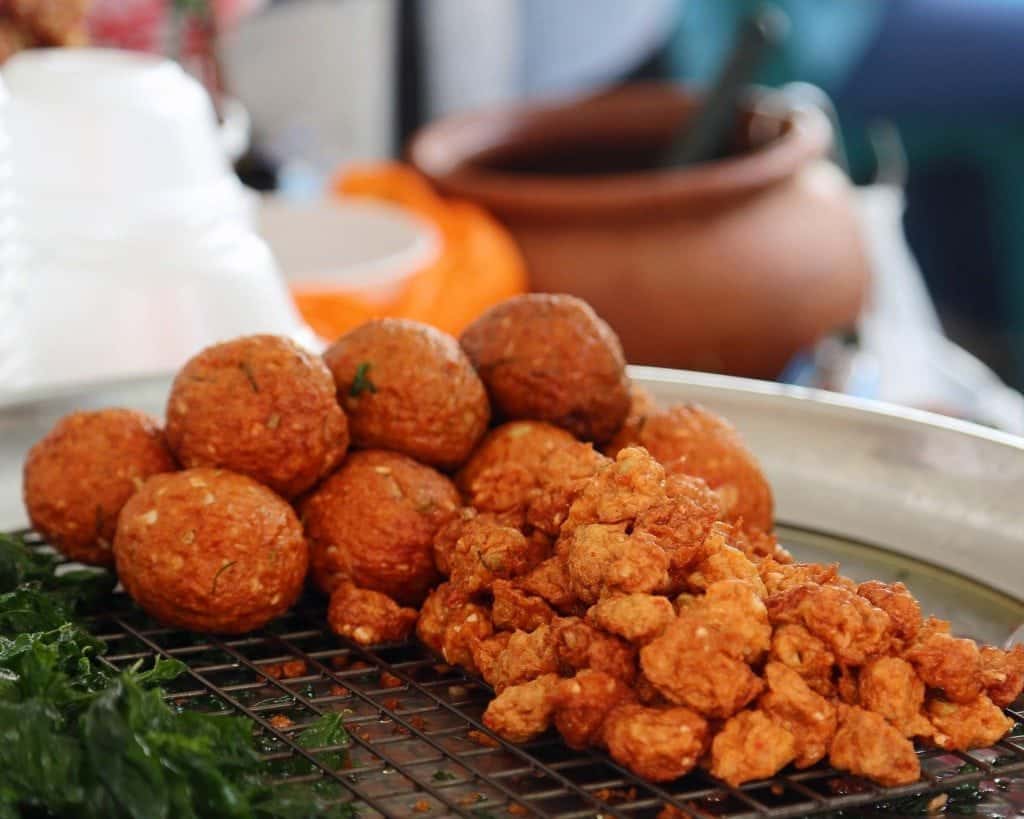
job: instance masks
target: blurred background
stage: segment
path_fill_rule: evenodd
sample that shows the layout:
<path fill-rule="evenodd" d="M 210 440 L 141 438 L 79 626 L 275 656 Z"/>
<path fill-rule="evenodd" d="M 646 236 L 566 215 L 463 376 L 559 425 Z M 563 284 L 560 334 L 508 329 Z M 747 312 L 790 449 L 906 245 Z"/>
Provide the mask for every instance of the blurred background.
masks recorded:
<path fill-rule="evenodd" d="M 491 303 L 526 289 L 572 292 L 587 298 L 621 335 L 629 361 L 786 381 L 935 410 L 1024 433 L 1024 60 L 1023 0 L 772 0 L 220 0 L 3 0 L 0 4 L 0 127 L 0 402 L 63 384 L 168 371 L 207 342 L 241 332 L 287 332 L 314 345 L 376 315 L 408 315 L 456 333 Z"/>

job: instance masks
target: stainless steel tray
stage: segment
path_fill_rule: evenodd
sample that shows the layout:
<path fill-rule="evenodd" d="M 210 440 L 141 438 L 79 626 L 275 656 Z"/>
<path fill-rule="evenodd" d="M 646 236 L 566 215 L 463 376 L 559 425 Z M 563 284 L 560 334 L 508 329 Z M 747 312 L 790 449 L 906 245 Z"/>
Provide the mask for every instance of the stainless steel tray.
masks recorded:
<path fill-rule="evenodd" d="M 107 662 L 119 668 L 160 653 L 187 663 L 189 672 L 170 686 L 170 697 L 178 707 L 242 713 L 254 720 L 270 771 L 288 781 L 307 781 L 359 806 L 362 816 L 650 816 L 668 802 L 700 816 L 787 817 L 844 809 L 981 782 L 991 815 L 1007 815 L 1021 808 L 1013 795 L 1024 767 L 1024 724 L 996 748 L 965 754 L 922 751 L 923 781 L 888 791 L 820 766 L 731 789 L 699 772 L 660 787 L 640 781 L 598 752 L 573 753 L 550 734 L 521 748 L 481 736 L 480 716 L 490 694 L 481 683 L 440 665 L 415 644 L 360 649 L 325 632 L 322 601 L 312 597 L 265 631 L 230 640 L 160 628 L 122 598 L 115 610 L 97 619 L 93 628 L 108 644 Z M 778 385 L 638 367 L 632 375 L 664 401 L 699 401 L 734 421 L 760 458 L 776 490 L 781 538 L 800 558 L 841 561 L 852 576 L 906 580 L 926 609 L 954 621 L 961 632 L 1001 643 L 1023 619 L 1021 552 L 1024 536 L 1019 509 L 1024 493 L 1024 440 L 942 418 Z M 161 414 L 169 380 L 162 377 L 31 396 L 0 409 L 0 530 L 21 527 L 20 470 L 25 451 L 60 416 L 75 409 L 122 405 Z M 338 749 L 301 749 L 293 735 L 318 714 L 346 708 L 353 739 L 344 769 L 332 768 Z M 295 679 L 277 680 L 267 666 L 297 657 L 305 662 L 305 672 Z M 292 726 L 270 720 L 275 714 L 290 718 Z"/>

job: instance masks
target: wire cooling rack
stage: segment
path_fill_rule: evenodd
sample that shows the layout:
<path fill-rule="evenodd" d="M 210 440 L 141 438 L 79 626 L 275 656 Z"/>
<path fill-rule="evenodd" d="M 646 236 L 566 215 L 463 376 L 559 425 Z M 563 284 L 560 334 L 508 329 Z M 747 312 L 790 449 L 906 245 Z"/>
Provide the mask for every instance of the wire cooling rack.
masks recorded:
<path fill-rule="evenodd" d="M 166 685 L 168 701 L 176 708 L 245 716 L 253 721 L 269 777 L 275 782 L 305 783 L 339 802 L 352 803 L 360 817 L 475 817 L 532 816 L 571 819 L 586 817 L 654 817 L 668 804 L 685 816 L 778 819 L 839 811 L 909 797 L 943 793 L 962 785 L 1013 781 L 1009 775 L 1024 772 L 1024 701 L 1007 710 L 1017 723 L 1009 736 L 992 748 L 964 753 L 921 750 L 922 780 L 910 785 L 886 789 L 821 765 L 733 788 L 699 771 L 671 783 L 653 784 L 638 778 L 598 751 L 570 751 L 553 732 L 525 745 L 508 744 L 484 727 L 481 716 L 493 693 L 485 684 L 438 660 L 415 642 L 362 648 L 338 638 L 325 628 L 325 602 L 312 596 L 260 632 L 229 639 L 161 627 L 119 594 L 111 611 L 91 619 L 91 631 L 108 645 L 104 661 L 115 670 L 160 656 L 177 658 L 188 671 Z M 303 748 L 294 737 L 322 714 L 343 711 L 351 739 L 345 747 Z"/>

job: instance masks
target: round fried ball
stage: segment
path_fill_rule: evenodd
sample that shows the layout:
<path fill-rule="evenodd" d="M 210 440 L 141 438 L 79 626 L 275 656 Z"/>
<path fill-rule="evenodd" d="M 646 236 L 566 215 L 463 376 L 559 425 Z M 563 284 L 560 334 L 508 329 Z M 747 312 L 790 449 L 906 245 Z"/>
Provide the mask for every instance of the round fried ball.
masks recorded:
<path fill-rule="evenodd" d="M 300 512 L 310 544 L 314 580 L 322 590 L 328 593 L 347 580 L 362 588 L 380 592 L 405 605 L 418 605 L 439 578 L 433 559 L 433 538 L 440 528 L 457 514 L 460 498 L 453 484 L 442 474 L 401 454 L 380 450 L 366 450 L 353 453 L 341 468 L 303 502 Z"/>
<path fill-rule="evenodd" d="M 486 386 L 496 413 L 508 419 L 526 418 L 547 421 L 566 429 L 581 439 L 603 443 L 612 437 L 625 420 L 630 406 L 629 382 L 620 341 L 608 325 L 584 301 L 568 295 L 528 294 L 506 300 L 487 311 L 464 331 L 460 342 Z"/>
<path fill-rule="evenodd" d="M 671 472 L 679 472 L 703 479 L 718 496 L 723 519 L 730 522 L 742 521 L 745 529 L 767 532 L 773 528 L 773 497 L 771 488 L 754 456 L 746 447 L 737 430 L 723 418 L 696 404 L 683 404 L 637 417 L 624 426 L 605 450 L 613 456 L 625 446 L 643 446 Z"/>
<path fill-rule="evenodd" d="M 286 612 L 301 594 L 308 566 L 308 549 L 300 524 L 290 504 L 251 478 L 226 471 L 198 468 L 151 478 L 126 504 L 119 521 L 114 546 L 118 575 L 128 593 L 147 613 L 166 625 L 197 631 L 239 633 L 257 629 Z"/>
<path fill-rule="evenodd" d="M 32 526 L 68 558 L 88 564 L 110 566 L 114 563 L 112 548 L 118 516 L 124 504 L 149 476 L 176 469 L 157 422 L 143 413 L 127 409 L 105 409 L 100 411 L 78 412 L 64 417 L 29 452 L 24 466 L 22 495 Z"/>
<path fill-rule="evenodd" d="M 184 467 L 217 467 L 248 475 L 289 499 L 306 490 L 341 462 L 348 445 L 348 423 L 336 400 L 333 381 L 322 361 L 284 336 L 258 335 L 243 337 L 206 348 L 184 365 L 173 383 L 167 406 L 167 439 L 173 451 Z"/>
<path fill-rule="evenodd" d="M 339 399 L 349 416 L 353 443 L 359 447 L 391 449 L 442 469 L 454 468 L 466 459 L 487 428 L 491 411 L 482 382 L 454 338 L 428 325 L 403 319 L 387 318 L 365 323 L 338 339 L 323 355 L 334 378 Z"/>

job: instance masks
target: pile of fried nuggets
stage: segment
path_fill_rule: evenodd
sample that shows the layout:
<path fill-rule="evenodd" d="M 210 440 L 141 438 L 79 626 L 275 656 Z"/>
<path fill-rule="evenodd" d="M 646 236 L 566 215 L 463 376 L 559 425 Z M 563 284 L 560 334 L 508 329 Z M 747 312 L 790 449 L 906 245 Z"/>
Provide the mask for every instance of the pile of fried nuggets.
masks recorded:
<path fill-rule="evenodd" d="M 772 490 L 733 426 L 693 404 L 662 410 L 629 383 L 617 338 L 586 304 L 570 297 L 530 295 L 499 304 L 467 329 L 459 341 L 415 322 L 380 319 L 335 341 L 320 360 L 279 337 L 249 337 L 209 348 L 184 366 L 169 395 L 166 437 L 153 420 L 122 409 L 72 415 L 36 446 L 26 463 L 25 501 L 34 525 L 73 559 L 115 566 L 127 590 L 152 616 L 177 627 L 235 633 L 259 627 L 295 603 L 307 574 L 330 598 L 327 619 L 333 631 L 363 645 L 404 639 L 413 632 L 445 661 L 480 675 L 497 692 L 483 718 L 489 728 L 512 742 L 526 742 L 554 726 L 571 748 L 599 747 L 640 776 L 656 781 L 676 779 L 700 764 L 733 785 L 822 761 L 888 786 L 912 782 L 921 776 L 913 740 L 959 751 L 994 744 L 1013 726 L 1003 711 L 1024 687 L 1024 648 L 1008 652 L 950 636 L 948 622 L 925 618 L 903 584 L 849 581 L 832 566 L 796 563 L 774 537 Z"/>

